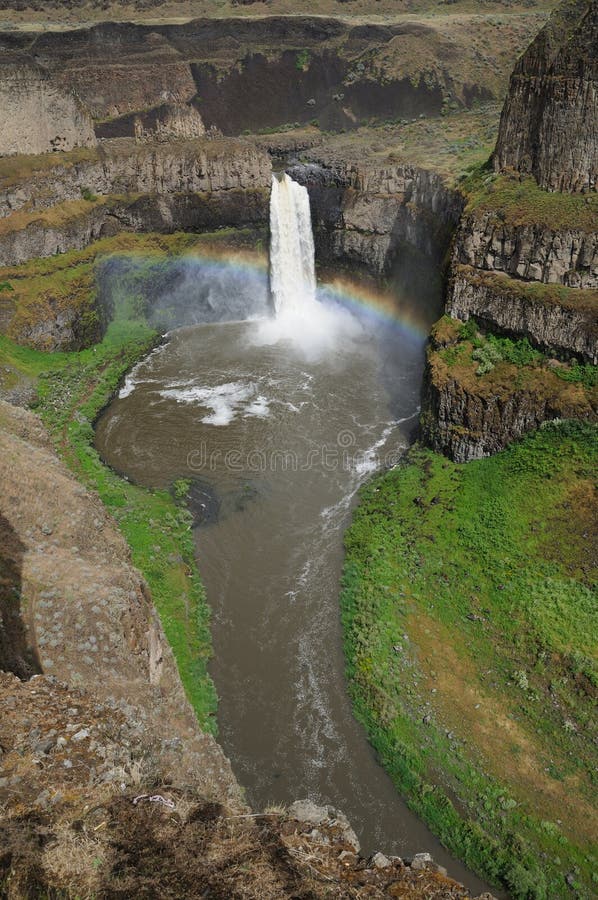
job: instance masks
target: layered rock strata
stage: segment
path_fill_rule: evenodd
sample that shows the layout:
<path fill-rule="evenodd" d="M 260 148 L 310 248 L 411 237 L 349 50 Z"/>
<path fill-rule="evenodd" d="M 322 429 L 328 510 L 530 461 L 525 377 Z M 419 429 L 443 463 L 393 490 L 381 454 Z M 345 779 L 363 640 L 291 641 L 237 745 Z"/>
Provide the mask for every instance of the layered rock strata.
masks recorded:
<path fill-rule="evenodd" d="M 510 168 L 533 174 L 540 186 L 548 190 L 569 191 L 596 191 L 598 178 L 598 138 L 596 130 L 598 119 L 598 2 L 594 0 L 566 0 L 521 58 L 513 73 L 502 117 L 494 160 L 497 169 Z"/>
<path fill-rule="evenodd" d="M 288 170 L 290 175 L 309 189 L 319 254 L 322 259 L 346 261 L 363 265 L 376 274 L 384 274 L 390 269 L 402 244 L 408 244 L 438 263 L 443 257 L 463 207 L 462 194 L 448 188 L 442 178 L 434 173 L 408 165 L 377 165 L 372 163 L 334 162 L 315 151 L 311 155 L 315 162 L 305 165 L 293 165 Z"/>
<path fill-rule="evenodd" d="M 235 189 L 270 188 L 271 166 L 268 154 L 246 141 L 231 139 L 197 140 L 138 143 L 130 139 L 104 141 L 95 151 L 55 157 L 50 166 L 45 159 L 23 159 L 21 166 L 8 168 L 0 163 L 0 217 L 4 217 L 26 206 L 28 211 L 47 208 L 68 200 L 81 200 L 82 194 L 105 195 L 124 195 L 217 192 Z"/>
<path fill-rule="evenodd" d="M 523 280 L 585 288 L 598 288 L 598 231 L 579 228 L 569 228 L 547 227 L 541 223 L 506 223 L 500 220 L 496 210 L 484 210 L 463 216 L 455 246 L 454 262 L 490 271 L 502 272 Z"/>

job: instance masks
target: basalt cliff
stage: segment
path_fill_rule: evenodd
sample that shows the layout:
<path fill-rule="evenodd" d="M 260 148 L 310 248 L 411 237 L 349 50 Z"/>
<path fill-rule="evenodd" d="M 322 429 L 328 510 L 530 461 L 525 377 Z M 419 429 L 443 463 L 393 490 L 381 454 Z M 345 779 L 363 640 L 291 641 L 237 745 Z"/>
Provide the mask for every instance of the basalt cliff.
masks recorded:
<path fill-rule="evenodd" d="M 598 198 L 596 193 L 598 5 L 594 2 L 573 2 L 558 10 L 516 66 L 503 110 L 492 170 L 480 173 L 468 184 L 468 200 L 453 242 L 446 300 L 447 316 L 475 327 L 459 329 L 447 323 L 436 331 L 429 352 L 422 423 L 424 438 L 433 447 L 460 462 L 493 453 L 548 419 L 578 417 L 595 420 L 598 401 L 593 370 L 598 360 Z M 516 366 L 517 350 L 491 339 L 503 335 L 519 343 L 521 361 L 528 346 L 527 365 Z"/>

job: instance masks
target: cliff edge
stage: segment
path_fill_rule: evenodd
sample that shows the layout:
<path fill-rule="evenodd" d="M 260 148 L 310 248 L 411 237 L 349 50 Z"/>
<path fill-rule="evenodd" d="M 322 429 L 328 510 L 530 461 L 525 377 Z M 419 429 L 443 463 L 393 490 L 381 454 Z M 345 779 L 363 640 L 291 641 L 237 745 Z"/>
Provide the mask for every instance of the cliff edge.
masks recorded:
<path fill-rule="evenodd" d="M 533 175 L 541 187 L 551 191 L 584 192 L 595 191 L 598 175 L 598 5 L 595 0 L 567 0 L 555 13 L 519 61 L 511 78 L 508 96 L 503 110 L 494 161 L 497 171 L 509 168 Z"/>

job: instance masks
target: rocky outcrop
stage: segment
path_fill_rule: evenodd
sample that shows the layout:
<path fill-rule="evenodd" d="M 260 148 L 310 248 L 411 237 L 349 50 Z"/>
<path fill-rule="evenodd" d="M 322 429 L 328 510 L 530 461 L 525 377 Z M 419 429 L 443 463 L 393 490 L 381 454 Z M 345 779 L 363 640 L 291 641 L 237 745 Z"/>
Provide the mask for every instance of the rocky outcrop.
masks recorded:
<path fill-rule="evenodd" d="M 596 315 L 598 300 L 597 292 L 568 290 L 540 292 L 527 285 L 501 274 L 489 273 L 460 265 L 453 268 L 447 296 L 446 312 L 457 320 L 466 321 L 472 316 L 485 327 L 511 335 L 527 337 L 531 343 L 546 351 L 562 354 L 576 354 L 591 363 L 598 364 L 598 321 Z"/>
<path fill-rule="evenodd" d="M 489 376 L 477 377 L 472 368 L 450 365 L 435 347 L 429 349 L 421 419 L 422 436 L 427 445 L 458 462 L 465 462 L 494 454 L 548 420 L 559 418 L 578 418 L 596 421 L 598 413 L 598 399 L 595 390 L 590 399 L 580 384 L 569 384 L 559 379 L 548 369 L 534 370 L 527 373 L 512 366 L 503 365 Z"/>
<path fill-rule="evenodd" d="M 96 125 L 96 135 L 100 138 L 133 137 L 137 140 L 147 140 L 194 139 L 202 137 L 206 131 L 202 118 L 196 108 L 190 105 L 180 104 L 164 104 L 156 108 L 115 118 Z"/>
<path fill-rule="evenodd" d="M 154 777 L 194 786 L 205 797 L 242 806 L 240 792 L 227 761 L 211 735 L 201 733 L 183 690 L 172 653 L 142 577 L 131 565 L 129 548 L 97 496 L 82 488 L 54 453 L 48 437 L 35 416 L 0 401 L 0 510 L 18 542 L 18 582 L 16 589 L 26 640 L 36 661 L 37 671 L 63 685 L 52 693 L 58 703 L 66 685 L 72 691 L 81 691 L 81 708 L 70 714 L 65 709 L 55 720 L 30 722 L 29 728 L 40 743 L 37 751 L 47 762 L 22 776 L 18 754 L 1 755 L 0 803 L 15 793 L 42 809 L 56 791 L 52 783 L 52 768 L 77 778 L 80 806 L 103 785 L 134 784 L 138 765 Z M 68 798 L 63 794 L 52 801 L 58 809 Z M 4 693 L 2 709 L 10 708 Z"/>
<path fill-rule="evenodd" d="M 52 151 L 67 151 L 78 146 L 93 146 L 96 142 L 91 116 L 72 91 L 59 85 L 41 67 L 32 63 L 5 65 L 1 68 L 0 87 L 0 156 L 18 154 L 37 154 Z"/>
<path fill-rule="evenodd" d="M 43 257 L 85 247 L 95 239 L 124 230 L 158 231 L 193 230 L 201 231 L 267 222 L 271 172 L 269 155 L 247 143 L 228 139 L 139 144 L 130 138 L 107 142 L 95 152 L 72 156 L 66 154 L 53 165 L 27 160 L 4 176 L 0 164 L 0 266 L 16 265 L 36 257 Z"/>
<path fill-rule="evenodd" d="M 495 209 L 465 215 L 461 222 L 455 244 L 454 262 L 485 270 L 502 272 L 524 280 L 586 288 L 598 288 L 598 231 L 548 228 L 540 224 L 515 224 L 501 222 Z"/>
<path fill-rule="evenodd" d="M 548 353 L 598 363 L 598 228 L 593 197 L 560 197 L 553 192 L 595 192 L 598 175 L 598 142 L 595 135 L 598 118 L 598 2 L 594 0 L 566 0 L 521 58 L 514 71 L 503 112 L 493 161 L 495 170 L 518 170 L 507 178 L 482 177 L 474 184 L 466 214 L 455 237 L 446 305 L 447 314 L 465 322 L 472 317 L 484 329 L 527 340 Z M 578 383 L 566 386 L 541 364 L 522 368 L 505 366 L 491 377 L 476 377 L 459 362 L 460 357 L 432 348 L 428 359 L 421 426 L 426 442 L 460 462 L 493 453 L 544 421 L 558 417 L 595 417 L 596 408 Z"/>
<path fill-rule="evenodd" d="M 534 175 L 541 187 L 548 190 L 571 191 L 595 191 L 598 183 L 598 142 L 596 132 L 598 117 L 598 0 L 566 0 L 519 61 L 512 76 L 509 91 L 502 115 L 494 162 L 497 169 L 511 168 Z"/>
<path fill-rule="evenodd" d="M 4 174 L 0 163 L 0 218 L 27 206 L 28 210 L 43 209 L 64 201 L 81 199 L 82 195 L 123 195 L 219 192 L 228 190 L 270 188 L 271 164 L 267 153 L 242 140 L 226 139 L 137 143 L 129 138 L 104 142 L 93 154 L 58 157 L 52 166 L 25 160 L 21 170 L 10 169 Z"/>
<path fill-rule="evenodd" d="M 407 244 L 438 262 L 445 253 L 463 206 L 463 199 L 459 193 L 447 188 L 441 177 L 431 172 L 408 165 L 377 165 L 366 163 L 328 161 L 321 155 L 312 154 L 315 162 L 305 165 L 294 165 L 287 170 L 293 178 L 306 186 L 309 191 L 319 256 L 324 259 L 343 260 L 364 265 L 378 275 L 389 271 L 401 245 Z"/>

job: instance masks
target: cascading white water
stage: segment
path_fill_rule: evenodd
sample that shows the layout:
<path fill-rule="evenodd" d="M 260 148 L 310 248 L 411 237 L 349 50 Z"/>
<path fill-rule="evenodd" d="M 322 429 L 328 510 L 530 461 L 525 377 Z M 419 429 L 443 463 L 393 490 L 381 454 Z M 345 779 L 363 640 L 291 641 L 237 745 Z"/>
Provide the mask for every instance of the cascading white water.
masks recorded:
<path fill-rule="evenodd" d="M 316 286 L 313 236 L 308 191 L 285 173 L 280 181 L 274 176 L 272 180 L 270 207 L 270 228 L 271 232 L 270 255 L 270 281 L 273 304 L 277 317 L 286 314 L 301 314 L 316 303 Z"/>

